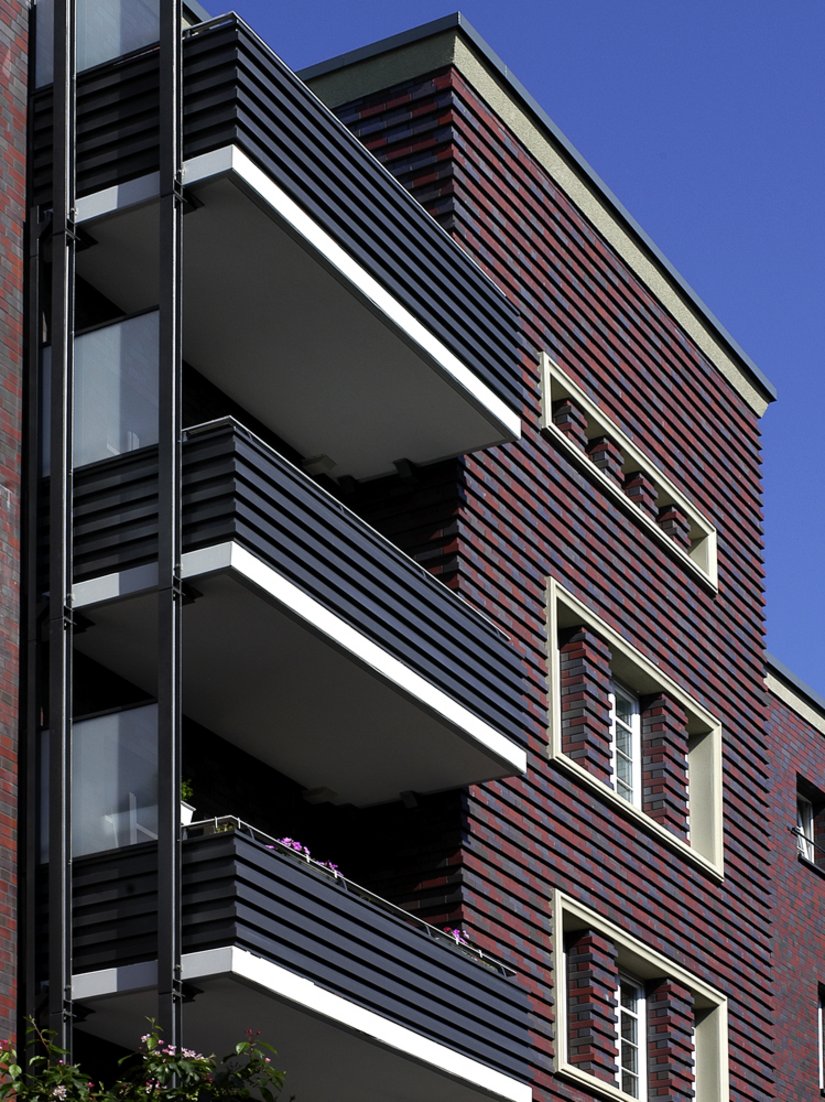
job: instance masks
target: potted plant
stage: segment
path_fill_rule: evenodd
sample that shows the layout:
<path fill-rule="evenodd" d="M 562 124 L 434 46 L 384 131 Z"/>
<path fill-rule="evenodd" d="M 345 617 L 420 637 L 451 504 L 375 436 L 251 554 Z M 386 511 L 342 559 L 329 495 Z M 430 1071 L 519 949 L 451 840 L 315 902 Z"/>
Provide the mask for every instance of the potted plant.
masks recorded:
<path fill-rule="evenodd" d="M 180 787 L 180 808 L 181 824 L 185 826 L 189 825 L 193 821 L 195 810 L 194 805 L 190 802 L 193 797 L 193 790 L 191 781 L 182 779 Z"/>

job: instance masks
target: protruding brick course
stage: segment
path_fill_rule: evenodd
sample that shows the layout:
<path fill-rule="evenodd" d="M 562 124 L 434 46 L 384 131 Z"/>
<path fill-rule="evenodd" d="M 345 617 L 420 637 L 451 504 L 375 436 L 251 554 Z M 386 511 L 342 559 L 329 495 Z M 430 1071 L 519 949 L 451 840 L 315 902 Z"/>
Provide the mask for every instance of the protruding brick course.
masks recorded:
<path fill-rule="evenodd" d="M 568 1063 L 580 1070 L 606 1082 L 615 1083 L 618 1063 L 616 996 L 618 984 L 617 946 L 600 932 L 593 929 L 578 932 L 568 943 L 566 948 L 567 968 L 567 1035 Z"/>
<path fill-rule="evenodd" d="M 668 504 L 659 511 L 658 522 L 664 532 L 680 546 L 687 550 L 691 548 L 691 541 L 688 521 L 683 511 L 673 504 Z"/>
<path fill-rule="evenodd" d="M 656 486 L 648 475 L 642 471 L 633 471 L 625 479 L 624 488 L 629 498 L 647 514 L 656 520 L 658 516 L 657 495 Z"/>
<path fill-rule="evenodd" d="M 694 1097 L 693 1046 L 694 1012 L 692 995 L 687 989 L 670 977 L 661 981 L 647 991 L 648 1076 L 648 1099 L 660 1102 L 692 1102 Z"/>
<path fill-rule="evenodd" d="M 583 451 L 587 449 L 588 444 L 587 431 L 587 417 L 578 405 L 572 400 L 568 398 L 553 403 L 553 423 L 569 440 Z"/>
<path fill-rule="evenodd" d="M 560 642 L 561 739 L 562 751 L 585 768 L 595 777 L 606 784 L 611 784 L 612 770 L 611 725 L 610 721 L 611 651 L 605 642 L 588 627 L 582 626 L 565 631 Z"/>
<path fill-rule="evenodd" d="M 642 802 L 645 812 L 652 818 L 682 838 L 686 838 L 688 817 L 687 721 L 684 709 L 677 701 L 664 693 L 642 700 L 641 725 L 642 763 Z"/>
<path fill-rule="evenodd" d="M 624 485 L 624 475 L 622 469 L 624 458 L 620 450 L 613 440 L 606 436 L 602 436 L 591 441 L 588 447 L 588 454 L 593 463 L 606 475 L 622 486 Z"/>

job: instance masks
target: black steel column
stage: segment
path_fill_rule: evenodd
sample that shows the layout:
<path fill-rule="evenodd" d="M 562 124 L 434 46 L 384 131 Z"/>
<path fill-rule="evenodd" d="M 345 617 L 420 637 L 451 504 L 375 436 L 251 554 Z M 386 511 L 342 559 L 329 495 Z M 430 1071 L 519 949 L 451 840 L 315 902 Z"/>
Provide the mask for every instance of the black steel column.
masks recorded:
<path fill-rule="evenodd" d="M 72 909 L 71 900 L 71 691 L 73 634 L 71 617 L 72 561 L 72 424 L 73 420 L 75 131 L 75 0 L 54 0 L 53 203 L 52 251 L 50 460 L 49 681 L 48 716 L 49 734 L 49 1026 L 60 1046 L 71 1052 Z"/>
<path fill-rule="evenodd" d="M 160 163 L 159 262 L 159 394 L 158 708 L 159 820 L 158 865 L 158 1020 L 167 1043 L 181 1044 L 181 916 L 180 897 L 181 861 L 180 793 L 181 701 L 181 521 L 180 498 L 181 446 L 182 172 L 182 47 L 181 0 L 160 0 L 160 114 L 159 125 Z"/>

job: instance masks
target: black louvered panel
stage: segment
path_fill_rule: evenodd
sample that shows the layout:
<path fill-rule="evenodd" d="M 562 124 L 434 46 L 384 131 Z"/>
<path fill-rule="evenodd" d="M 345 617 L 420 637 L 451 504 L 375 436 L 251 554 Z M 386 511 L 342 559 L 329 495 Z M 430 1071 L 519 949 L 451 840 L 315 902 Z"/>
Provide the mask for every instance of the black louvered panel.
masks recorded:
<path fill-rule="evenodd" d="M 520 745 L 524 745 L 525 718 L 520 658 L 511 643 L 482 616 L 327 493 L 300 470 L 229 418 L 190 432 L 184 446 L 183 533 L 185 551 L 235 540 L 376 644 Z M 151 562 L 156 554 L 156 450 L 147 449 L 78 470 L 75 480 L 75 556 L 77 581 Z"/>
<path fill-rule="evenodd" d="M 244 948 L 374 1012 L 508 1074 L 522 1078 L 526 1073 L 528 1014 L 526 993 L 516 978 L 471 959 L 444 940 L 349 890 L 346 884 L 233 830 L 220 834 L 192 839 L 184 843 L 183 901 L 184 953 L 232 945 Z M 146 844 L 74 862 L 75 972 L 154 959 L 156 937 L 155 848 Z"/>
<path fill-rule="evenodd" d="M 518 362 L 517 316 L 502 294 L 406 191 L 258 38 L 235 16 L 207 23 L 186 37 L 184 51 L 184 153 L 187 158 L 234 144 L 243 150 L 432 333 L 513 410 L 521 410 L 522 386 Z M 78 82 L 78 192 L 80 196 L 157 171 L 157 53 L 151 49 L 80 75 Z M 46 88 L 35 97 L 33 141 L 33 191 L 36 202 L 49 204 L 51 91 Z"/>

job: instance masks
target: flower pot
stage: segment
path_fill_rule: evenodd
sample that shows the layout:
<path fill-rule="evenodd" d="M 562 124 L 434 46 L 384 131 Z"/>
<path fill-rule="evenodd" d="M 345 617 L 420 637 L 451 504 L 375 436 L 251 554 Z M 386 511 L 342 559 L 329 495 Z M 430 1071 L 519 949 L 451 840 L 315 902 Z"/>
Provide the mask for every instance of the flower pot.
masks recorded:
<path fill-rule="evenodd" d="M 196 807 L 182 800 L 180 802 L 180 817 L 181 825 L 186 826 L 190 824 L 193 820 Z"/>

